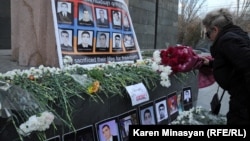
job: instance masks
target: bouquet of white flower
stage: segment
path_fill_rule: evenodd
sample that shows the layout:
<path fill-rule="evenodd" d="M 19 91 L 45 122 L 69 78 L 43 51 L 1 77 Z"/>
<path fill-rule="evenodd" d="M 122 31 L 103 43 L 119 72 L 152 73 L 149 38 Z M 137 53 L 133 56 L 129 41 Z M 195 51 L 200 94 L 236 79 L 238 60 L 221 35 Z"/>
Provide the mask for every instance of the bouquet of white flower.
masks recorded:
<path fill-rule="evenodd" d="M 34 115 L 29 118 L 28 121 L 25 122 L 21 124 L 19 128 L 21 128 L 18 131 L 20 135 L 26 136 L 31 134 L 31 132 L 36 131 L 46 131 L 44 130 L 49 129 L 50 124 L 52 123 L 54 119 L 54 115 L 50 112 L 46 111 L 44 112 L 37 116 L 38 115 Z"/>

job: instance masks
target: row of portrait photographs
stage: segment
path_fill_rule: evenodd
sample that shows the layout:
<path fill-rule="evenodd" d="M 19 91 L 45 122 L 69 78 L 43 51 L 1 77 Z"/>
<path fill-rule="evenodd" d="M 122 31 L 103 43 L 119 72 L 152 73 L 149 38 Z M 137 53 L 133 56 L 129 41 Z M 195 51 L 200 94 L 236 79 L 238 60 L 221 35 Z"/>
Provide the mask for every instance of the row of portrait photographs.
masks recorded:
<path fill-rule="evenodd" d="M 113 117 L 100 121 L 95 124 L 97 139 L 99 141 L 107 141 L 111 140 L 116 141 L 128 141 L 129 139 L 129 126 L 132 125 L 139 125 L 140 123 L 139 124 L 138 114 L 136 109 L 134 109 L 120 115 Z"/>
<path fill-rule="evenodd" d="M 112 22 L 112 27 L 115 29 L 122 29 L 126 31 L 130 31 L 131 30 L 130 21 L 127 13 L 120 10 L 95 7 L 92 10 L 92 6 L 88 5 L 88 3 L 82 2 L 83 3 L 78 3 L 77 23 L 79 27 L 80 26 L 94 27 L 96 25 L 97 27 L 104 28 L 109 28 L 110 26 L 111 20 Z M 74 12 L 73 14 L 74 9 L 74 5 L 72 2 L 62 1 L 58 1 L 56 2 L 57 14 L 57 22 L 60 24 L 74 24 Z"/>
<path fill-rule="evenodd" d="M 123 113 L 119 115 L 102 120 L 98 122 L 93 125 L 89 125 L 85 127 L 76 130 L 76 132 L 69 132 L 62 135 L 62 141 L 96 141 L 94 140 L 101 141 L 105 141 L 109 140 L 118 141 L 129 141 L 129 126 L 132 125 L 171 125 L 171 122 L 176 119 L 180 112 L 186 109 L 187 110 L 191 108 L 192 102 L 192 94 L 191 87 L 186 87 L 182 89 L 182 93 L 178 95 L 176 91 L 170 93 L 166 96 L 161 97 L 153 101 L 150 101 L 138 106 L 138 107 L 129 111 Z M 57 136 L 46 141 L 59 141 L 60 138 Z"/>
<path fill-rule="evenodd" d="M 183 87 L 181 94 L 177 94 L 177 92 L 175 91 L 167 95 L 157 99 L 152 102 L 149 102 L 143 105 L 139 106 L 140 124 L 142 125 L 171 124 L 172 121 L 176 119 L 180 112 L 190 110 L 193 106 L 193 104 L 191 87 L 185 87 L 184 89 Z"/>
<path fill-rule="evenodd" d="M 97 52 L 109 52 L 111 48 L 112 52 L 119 52 L 126 51 L 135 50 L 135 42 L 133 34 L 123 34 L 115 32 L 111 33 L 107 31 L 96 31 L 96 33 L 93 32 L 95 31 L 89 30 L 78 30 L 77 37 L 77 43 L 76 48 L 75 48 L 77 52 L 93 52 L 95 48 L 96 53 Z M 74 52 L 73 30 L 69 29 L 59 29 L 60 45 L 62 51 L 73 52 Z M 94 38 L 98 39 L 94 41 Z M 109 39 L 112 38 L 112 40 Z"/>

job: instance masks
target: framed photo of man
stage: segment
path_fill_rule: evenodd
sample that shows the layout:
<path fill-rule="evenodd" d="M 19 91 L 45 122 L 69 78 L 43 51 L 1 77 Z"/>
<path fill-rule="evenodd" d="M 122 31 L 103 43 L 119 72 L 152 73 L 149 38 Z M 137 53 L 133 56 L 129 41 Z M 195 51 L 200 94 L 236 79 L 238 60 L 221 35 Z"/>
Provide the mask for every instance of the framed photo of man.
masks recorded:
<path fill-rule="evenodd" d="M 122 21 L 122 16 L 120 11 L 116 10 L 112 10 L 111 13 L 112 11 L 112 24 L 114 29 L 121 29 Z"/>
<path fill-rule="evenodd" d="M 112 117 L 114 118 L 110 118 L 99 122 L 95 124 L 96 126 L 96 131 L 98 139 L 98 141 L 110 141 L 108 140 L 116 141 L 120 141 L 120 136 L 119 132 L 118 125 L 117 117 Z"/>
<path fill-rule="evenodd" d="M 134 38 L 132 34 L 123 34 L 123 43 L 125 47 L 125 48 L 127 51 L 131 50 L 135 50 L 135 45 Z"/>
<path fill-rule="evenodd" d="M 112 47 L 112 51 L 116 52 L 123 51 L 122 46 L 121 47 L 122 43 L 121 40 L 122 42 L 122 37 L 121 33 L 113 33 L 113 38 Z"/>
<path fill-rule="evenodd" d="M 95 8 L 96 16 L 96 22 L 98 27 L 103 28 L 109 28 L 109 24 L 108 13 L 107 9 L 99 8 Z"/>
<path fill-rule="evenodd" d="M 168 97 L 164 96 L 163 97 L 156 99 L 154 103 L 155 103 L 154 106 L 156 113 L 156 118 L 157 124 L 169 124 L 168 111 L 167 102 L 167 98 Z"/>
<path fill-rule="evenodd" d="M 73 50 L 73 44 L 72 46 L 73 42 L 73 37 L 72 39 L 73 31 L 70 29 L 58 29 L 59 31 L 60 44 L 61 50 L 62 51 L 72 52 Z"/>
<path fill-rule="evenodd" d="M 129 18 L 128 13 L 124 13 L 122 14 L 123 20 L 123 30 L 126 31 L 130 31 L 131 29 L 130 22 Z"/>
<path fill-rule="evenodd" d="M 94 26 L 93 15 L 91 7 L 87 5 L 83 4 L 80 4 L 79 2 L 78 9 L 78 25 L 83 26 Z"/>
<path fill-rule="evenodd" d="M 139 106 L 139 112 L 140 124 L 143 125 L 156 125 L 155 115 L 153 102 L 149 102 L 145 104 Z"/>
<path fill-rule="evenodd" d="M 63 141 L 93 141 L 97 140 L 95 138 L 94 129 L 93 125 L 89 125 L 78 129 L 74 132 L 74 131 L 63 134 L 62 139 L 63 137 Z"/>
<path fill-rule="evenodd" d="M 192 94 L 191 87 L 185 87 L 184 89 L 183 87 L 182 94 L 182 98 L 183 108 L 184 110 L 188 110 L 192 108 L 193 107 Z"/>
<path fill-rule="evenodd" d="M 134 110 L 129 111 L 118 116 L 119 129 L 122 141 L 128 141 L 129 137 L 129 125 L 138 125 L 139 123 L 138 114 L 136 109 L 132 109 Z"/>
<path fill-rule="evenodd" d="M 77 51 L 80 52 L 92 52 L 93 50 L 93 31 L 89 30 L 78 30 L 78 36 L 77 40 L 78 38 Z"/>
<path fill-rule="evenodd" d="M 177 92 L 175 91 L 167 95 L 167 102 L 168 110 L 170 118 L 170 122 L 171 122 L 176 119 L 179 114 L 178 110 L 177 99 Z"/>
<path fill-rule="evenodd" d="M 103 52 L 108 52 L 109 50 L 110 45 L 109 40 L 109 34 L 110 34 L 109 32 L 99 31 L 98 30 L 97 35 L 96 39 L 97 37 L 96 50 L 97 52 L 101 51 L 101 52 L 105 51 Z"/>
<path fill-rule="evenodd" d="M 57 14 L 56 12 L 57 18 L 57 22 L 63 24 L 72 24 L 73 22 L 73 4 L 72 2 L 64 1 L 57 1 L 56 5 L 57 9 Z"/>

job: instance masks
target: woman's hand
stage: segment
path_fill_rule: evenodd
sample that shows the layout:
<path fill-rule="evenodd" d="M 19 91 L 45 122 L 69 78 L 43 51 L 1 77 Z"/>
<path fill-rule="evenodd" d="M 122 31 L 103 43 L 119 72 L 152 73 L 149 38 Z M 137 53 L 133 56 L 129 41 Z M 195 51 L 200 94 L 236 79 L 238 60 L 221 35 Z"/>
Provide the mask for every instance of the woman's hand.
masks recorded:
<path fill-rule="evenodd" d="M 208 58 L 204 57 L 200 57 L 203 61 L 203 65 L 209 65 L 209 61 L 210 61 Z"/>

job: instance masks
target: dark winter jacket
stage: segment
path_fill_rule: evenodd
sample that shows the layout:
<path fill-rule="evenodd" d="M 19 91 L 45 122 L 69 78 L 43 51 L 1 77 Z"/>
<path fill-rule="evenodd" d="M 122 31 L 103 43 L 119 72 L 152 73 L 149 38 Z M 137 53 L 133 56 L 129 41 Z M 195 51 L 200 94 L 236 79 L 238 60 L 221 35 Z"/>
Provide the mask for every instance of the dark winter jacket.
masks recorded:
<path fill-rule="evenodd" d="M 246 84 L 246 80 L 247 75 L 247 72 L 250 72 L 250 40 L 248 35 L 247 32 L 245 32 L 239 27 L 235 25 L 230 24 L 226 26 L 225 26 L 218 35 L 214 42 L 210 48 L 211 54 L 214 59 L 212 66 L 213 66 L 213 72 L 215 79 L 220 86 L 224 89 L 229 90 L 239 86 L 239 87 L 248 85 Z M 249 86 L 247 87 L 250 87 L 250 83 Z M 249 78 L 250 80 L 250 75 Z"/>

